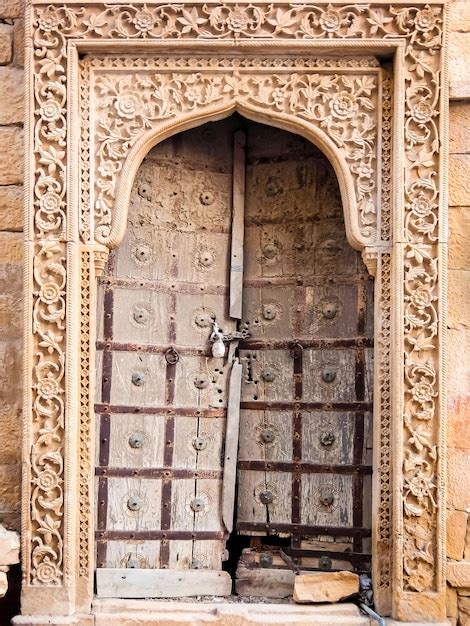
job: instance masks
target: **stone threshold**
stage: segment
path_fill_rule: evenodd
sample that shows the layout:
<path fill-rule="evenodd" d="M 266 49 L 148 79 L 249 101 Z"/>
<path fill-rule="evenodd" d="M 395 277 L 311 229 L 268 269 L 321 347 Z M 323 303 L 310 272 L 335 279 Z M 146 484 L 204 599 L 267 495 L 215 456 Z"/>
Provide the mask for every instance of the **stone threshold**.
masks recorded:
<path fill-rule="evenodd" d="M 16 625 L 29 626 L 185 626 L 268 626 L 275 625 L 300 626 L 377 626 L 376 621 L 362 614 L 357 606 L 352 603 L 309 605 L 259 603 L 192 601 L 132 600 L 108 599 L 94 599 L 92 610 L 92 615 L 16 617 L 12 623 Z M 386 626 L 430 626 L 432 622 L 400 622 L 386 617 Z M 435 623 L 431 626 L 450 626 L 450 621 Z"/>

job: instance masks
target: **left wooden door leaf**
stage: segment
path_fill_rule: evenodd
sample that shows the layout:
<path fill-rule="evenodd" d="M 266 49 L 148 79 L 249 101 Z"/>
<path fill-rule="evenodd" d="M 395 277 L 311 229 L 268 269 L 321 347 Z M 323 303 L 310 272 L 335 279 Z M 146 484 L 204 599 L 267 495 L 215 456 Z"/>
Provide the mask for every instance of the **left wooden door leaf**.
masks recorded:
<path fill-rule="evenodd" d="M 228 532 L 222 518 L 222 496 L 228 389 L 231 367 L 226 358 L 213 358 L 209 340 L 214 320 L 227 333 L 236 331 L 236 321 L 229 318 L 230 264 L 232 209 L 233 130 L 228 123 L 216 135 L 210 125 L 175 137 L 152 150 L 139 168 L 131 195 L 127 232 L 124 241 L 112 257 L 99 282 L 96 415 L 97 419 L 96 490 L 97 593 L 102 597 L 170 597 L 198 595 L 230 595 L 232 578 L 223 570 Z"/>

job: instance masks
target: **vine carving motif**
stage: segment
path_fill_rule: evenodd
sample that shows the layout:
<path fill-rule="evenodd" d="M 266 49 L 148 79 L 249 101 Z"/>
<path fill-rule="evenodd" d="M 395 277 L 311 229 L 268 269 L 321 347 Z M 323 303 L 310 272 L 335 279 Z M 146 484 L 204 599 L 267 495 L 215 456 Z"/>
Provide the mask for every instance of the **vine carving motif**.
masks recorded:
<path fill-rule="evenodd" d="M 404 589 L 412 592 L 435 591 L 437 583 L 436 562 L 437 511 L 440 506 L 437 471 L 439 455 L 438 424 L 439 351 L 438 334 L 438 241 L 439 169 L 440 48 L 442 41 L 442 8 L 438 6 L 407 7 L 366 4 L 271 4 L 256 3 L 220 4 L 54 4 L 34 7 L 32 42 L 34 164 L 32 168 L 34 198 L 33 318 L 33 380 L 31 460 L 31 553 L 27 575 L 30 585 L 64 585 L 64 469 L 65 343 L 67 127 L 67 40 L 217 40 L 339 40 L 400 39 L 404 42 L 405 148 L 404 221 L 398 225 L 404 284 L 404 314 L 403 485 Z M 120 82 L 100 82 L 99 185 L 96 237 L 105 240 L 110 224 L 115 180 L 122 158 L 143 129 L 184 106 L 188 111 L 235 92 L 239 98 L 252 98 L 259 107 L 292 111 L 293 115 L 312 118 L 328 129 L 339 147 L 346 141 L 352 154 L 358 192 L 364 195 L 361 211 L 364 229 L 372 227 L 371 178 L 367 173 L 375 158 L 371 147 L 374 131 L 372 85 L 356 79 L 348 83 L 338 73 L 325 90 L 321 71 L 308 73 L 308 79 L 293 72 L 288 78 L 276 71 L 248 79 L 241 71 L 220 75 L 200 71 L 193 74 L 178 72 L 147 76 L 138 72 Z M 81 233 L 84 238 L 93 237 L 87 224 Z M 357 126 L 349 125 L 346 133 L 345 119 L 356 119 Z M 89 140 L 87 126 L 82 140 Z M 86 198 L 86 182 L 80 192 Z"/>
<path fill-rule="evenodd" d="M 356 75 L 316 71 L 307 74 L 304 70 L 287 74 L 261 73 L 244 74 L 242 68 L 233 69 L 233 63 L 226 63 L 224 73 L 190 71 L 149 73 L 104 74 L 96 76 L 94 104 L 98 113 L 95 132 L 96 141 L 95 206 L 95 238 L 100 243 L 108 242 L 116 197 L 115 193 L 123 163 L 130 149 L 145 131 L 156 126 L 163 121 L 185 114 L 196 113 L 214 104 L 237 102 L 251 104 L 257 108 L 294 116 L 320 128 L 343 152 L 354 178 L 361 233 L 367 240 L 375 237 L 376 217 L 376 188 L 375 181 L 377 121 L 377 76 L 373 74 Z"/>

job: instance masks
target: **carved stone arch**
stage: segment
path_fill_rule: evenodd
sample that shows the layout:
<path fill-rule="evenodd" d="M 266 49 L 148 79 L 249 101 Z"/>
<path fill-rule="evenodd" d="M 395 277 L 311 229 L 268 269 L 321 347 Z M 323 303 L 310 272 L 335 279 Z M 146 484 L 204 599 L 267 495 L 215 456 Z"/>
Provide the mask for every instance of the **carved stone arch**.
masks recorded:
<path fill-rule="evenodd" d="M 235 100 L 227 106 L 212 107 L 208 110 L 194 111 L 164 124 L 158 124 L 140 136 L 129 152 L 124 161 L 116 191 L 116 197 L 110 233 L 107 237 L 97 232 L 95 236 L 98 241 L 111 249 L 120 243 L 125 233 L 130 194 L 135 175 L 142 161 L 151 148 L 173 135 L 208 122 L 223 119 L 236 112 L 251 120 L 301 135 L 316 145 L 328 159 L 332 165 L 340 187 L 347 240 L 353 248 L 361 251 L 368 246 L 377 245 L 380 238 L 376 225 L 369 237 L 364 237 L 359 228 L 359 218 L 355 193 L 355 184 L 343 152 L 323 131 L 307 121 L 294 116 L 272 110 L 267 111 L 254 107 L 249 104 Z"/>

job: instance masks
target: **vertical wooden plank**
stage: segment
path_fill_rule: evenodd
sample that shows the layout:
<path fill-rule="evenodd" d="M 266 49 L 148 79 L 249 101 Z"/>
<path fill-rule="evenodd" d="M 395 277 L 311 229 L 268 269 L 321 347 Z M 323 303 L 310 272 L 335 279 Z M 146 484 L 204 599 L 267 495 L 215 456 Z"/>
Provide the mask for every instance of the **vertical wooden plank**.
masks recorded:
<path fill-rule="evenodd" d="M 236 477 L 236 468 L 238 447 L 239 431 L 241 389 L 242 375 L 242 366 L 237 357 L 232 365 L 230 377 L 227 416 L 226 436 L 223 479 L 222 504 L 222 516 L 224 525 L 229 533 L 233 531 L 233 523 Z"/>
<path fill-rule="evenodd" d="M 232 229 L 231 263 L 230 274 L 230 317 L 241 320 L 242 314 L 243 272 L 244 223 L 245 195 L 245 145 L 246 141 L 245 134 L 241 131 L 236 131 L 234 138 L 233 171 L 233 206 Z"/>

